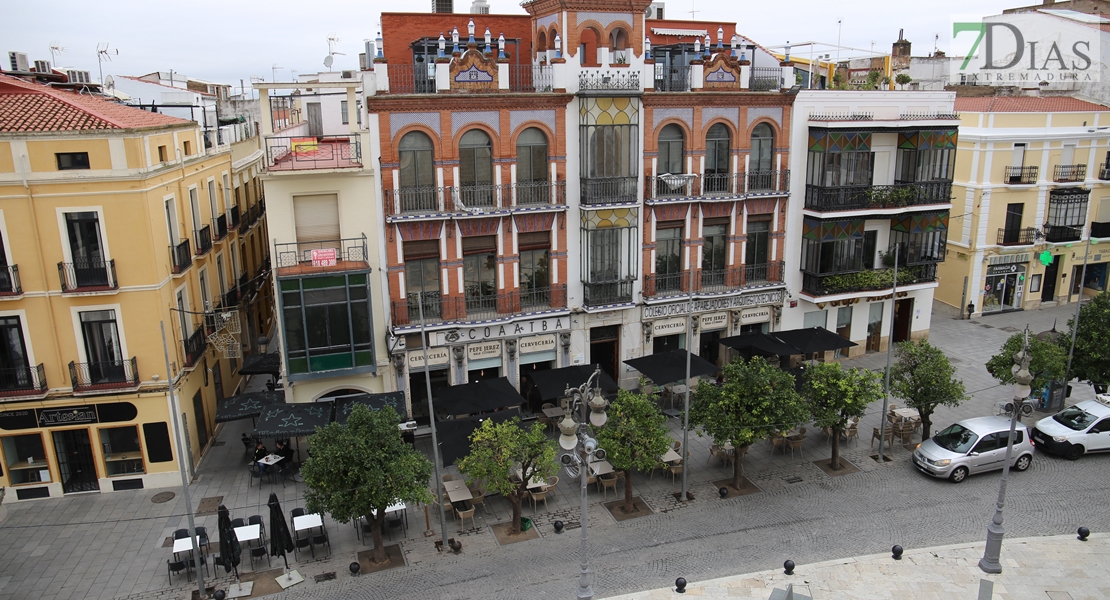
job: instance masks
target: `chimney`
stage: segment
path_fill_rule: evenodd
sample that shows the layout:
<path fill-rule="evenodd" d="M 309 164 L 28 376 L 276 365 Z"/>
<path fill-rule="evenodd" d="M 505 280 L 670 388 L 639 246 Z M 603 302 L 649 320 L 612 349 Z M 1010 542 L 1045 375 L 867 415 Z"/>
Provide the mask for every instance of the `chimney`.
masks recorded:
<path fill-rule="evenodd" d="M 486 0 L 474 0 L 471 6 L 470 13 L 473 14 L 489 14 L 490 8 Z"/>

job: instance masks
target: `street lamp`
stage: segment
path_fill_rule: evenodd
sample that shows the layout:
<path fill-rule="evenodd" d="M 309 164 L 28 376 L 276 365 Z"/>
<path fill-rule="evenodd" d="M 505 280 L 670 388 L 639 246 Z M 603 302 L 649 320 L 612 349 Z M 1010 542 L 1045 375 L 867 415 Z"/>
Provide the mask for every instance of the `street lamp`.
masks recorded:
<path fill-rule="evenodd" d="M 1079 292 L 1077 300 L 1076 310 L 1072 325 L 1072 338 L 1068 356 L 1068 361 L 1063 382 L 1064 386 L 1064 398 L 1067 398 L 1067 387 L 1070 380 L 1072 363 L 1073 359 L 1080 317 L 1080 310 L 1082 305 L 1083 291 L 1083 287 L 1085 282 L 1088 262 L 1090 255 L 1090 247 L 1092 243 L 1099 244 L 1099 240 L 1088 235 L 1082 269 L 1079 279 Z"/>
<path fill-rule="evenodd" d="M 1032 392 L 1031 383 L 1034 377 L 1030 371 L 1031 354 L 1029 338 L 1030 333 L 1027 325 L 1024 334 L 1024 342 L 1021 350 L 1013 356 L 1015 365 L 1011 368 L 1014 375 L 1014 407 L 1012 413 L 1001 482 L 994 516 L 988 526 L 988 534 L 983 556 L 977 565 L 986 573 L 1002 573 L 1002 567 L 999 561 L 1001 546 L 1004 534 L 1002 514 L 1011 460 L 1017 420 L 1024 403 Z"/>
<path fill-rule="evenodd" d="M 560 459 L 570 477 L 580 479 L 581 497 L 581 535 L 579 584 L 576 598 L 580 600 L 590 600 L 595 596 L 590 583 L 588 564 L 588 516 L 587 483 L 591 461 L 605 459 L 605 450 L 598 447 L 597 440 L 589 436 L 587 421 L 597 427 L 603 426 L 607 420 L 605 410 L 608 405 L 600 388 L 600 370 L 598 366 L 588 380 L 577 388 L 566 387 L 565 396 L 571 398 L 565 416 L 558 426 L 561 433 L 559 440 L 560 447 L 567 451 Z M 577 421 L 572 417 L 577 410 L 581 413 Z M 588 418 L 586 412 L 587 406 L 591 409 Z"/>

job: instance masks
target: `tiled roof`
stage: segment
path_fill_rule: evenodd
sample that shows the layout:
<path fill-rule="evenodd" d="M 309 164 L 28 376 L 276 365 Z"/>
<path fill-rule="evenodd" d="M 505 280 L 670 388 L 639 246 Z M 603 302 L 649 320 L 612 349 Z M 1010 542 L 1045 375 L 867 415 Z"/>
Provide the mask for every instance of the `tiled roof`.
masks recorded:
<path fill-rule="evenodd" d="M 1105 106 L 1070 97 L 1060 96 L 1043 97 L 1027 96 L 1020 96 L 1004 97 L 993 96 L 980 98 L 972 97 L 957 97 L 955 101 L 955 111 L 960 112 L 996 112 L 1035 113 L 1068 112 L 1097 112 L 1110 110 Z"/>
<path fill-rule="evenodd" d="M 92 96 L 52 88 L 11 77 L 0 75 L 0 132 L 29 132 L 80 131 L 114 129 L 135 129 L 179 125 L 191 125 L 190 121 L 142 110 Z"/>

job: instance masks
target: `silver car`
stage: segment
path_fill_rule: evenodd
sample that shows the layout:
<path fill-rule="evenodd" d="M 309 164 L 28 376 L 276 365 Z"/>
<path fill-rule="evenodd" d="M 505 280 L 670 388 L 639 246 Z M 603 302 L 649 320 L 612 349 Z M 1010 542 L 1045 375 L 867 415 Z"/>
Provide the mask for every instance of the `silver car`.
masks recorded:
<path fill-rule="evenodd" d="M 963 481 L 970 474 L 1001 469 L 1005 461 L 1010 421 L 1007 417 L 989 416 L 964 420 L 952 425 L 920 444 L 913 454 L 914 465 L 922 472 L 934 477 L 947 478 L 956 483 Z M 1026 471 L 1031 464 L 1035 449 L 1030 440 L 1026 426 L 1018 422 L 1016 429 L 1011 462 L 1011 467 L 1019 471 Z"/>

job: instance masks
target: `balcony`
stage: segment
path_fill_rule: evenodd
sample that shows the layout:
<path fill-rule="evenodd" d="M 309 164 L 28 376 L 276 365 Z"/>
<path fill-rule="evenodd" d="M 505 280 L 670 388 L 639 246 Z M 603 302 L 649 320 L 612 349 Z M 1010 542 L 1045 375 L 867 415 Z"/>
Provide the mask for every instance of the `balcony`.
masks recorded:
<path fill-rule="evenodd" d="M 879 185 L 830 187 L 806 185 L 805 208 L 824 212 L 835 211 L 885 209 L 944 204 L 951 203 L 951 182 L 946 181 L 929 182 L 900 183 L 893 185 Z"/>
<path fill-rule="evenodd" d="M 733 291 L 746 287 L 779 284 L 783 283 L 784 261 L 743 265 L 714 270 L 701 270 L 697 290 L 708 293 L 717 293 Z"/>
<path fill-rule="evenodd" d="M 18 265 L 9 265 L 5 267 L 0 266 L 0 297 L 9 296 L 20 296 L 23 292 L 21 286 Z"/>
<path fill-rule="evenodd" d="M 194 366 L 204 354 L 208 344 L 205 325 L 201 324 L 187 339 L 183 340 L 184 353 L 185 357 L 184 367 L 188 368 Z"/>
<path fill-rule="evenodd" d="M 1092 222 L 1091 225 L 1090 237 L 1095 238 L 1105 238 L 1110 237 L 1110 222 Z"/>
<path fill-rule="evenodd" d="M 1098 179 L 1105 181 L 1110 180 L 1110 166 L 1103 165 L 1105 166 L 1100 167 L 1099 172 Z"/>
<path fill-rule="evenodd" d="M 240 224 L 240 209 L 237 204 L 230 207 L 227 212 L 227 224 L 230 229 L 237 229 Z"/>
<path fill-rule="evenodd" d="M 475 289 L 468 289 L 463 297 L 444 297 L 438 293 L 423 295 L 422 304 L 417 294 L 411 294 L 405 299 L 392 302 L 392 319 L 395 326 L 419 325 L 422 307 L 425 322 L 429 324 L 490 320 L 566 308 L 566 284 L 558 284 L 549 287 L 521 289 L 497 294 L 481 294 Z"/>
<path fill-rule="evenodd" d="M 534 208 L 561 206 L 566 205 L 566 181 L 549 182 L 545 180 L 520 182 L 505 184 L 486 184 L 436 187 L 432 186 L 417 186 L 385 191 L 386 213 L 392 216 L 414 214 L 470 213 L 527 207 Z"/>
<path fill-rule="evenodd" d="M 69 369 L 74 393 L 90 393 L 121 390 L 138 387 L 140 383 L 137 370 L 137 359 L 133 357 L 125 360 L 88 363 L 69 362 Z"/>
<path fill-rule="evenodd" d="M 519 291 L 521 311 L 527 313 L 558 309 L 566 307 L 566 284 L 556 284 L 549 287 L 543 287 L 523 288 Z"/>
<path fill-rule="evenodd" d="M 33 367 L 26 366 L 22 367 L 0 369 L 0 398 L 5 398 L 38 395 L 45 395 L 48 390 L 44 367 L 41 363 Z"/>
<path fill-rule="evenodd" d="M 358 134 L 342 135 L 287 137 L 272 136 L 265 139 L 268 171 L 286 171 L 355 168 L 362 168 L 361 141 Z M 393 74 L 390 68 L 391 78 Z"/>
<path fill-rule="evenodd" d="M 1000 228 L 997 232 L 996 244 L 1006 246 L 1030 245 L 1034 243 L 1036 234 L 1036 228 L 1030 228 L 1010 229 Z"/>
<path fill-rule="evenodd" d="M 752 67 L 750 76 L 749 89 L 752 91 L 776 91 L 783 88 L 783 83 L 782 78 L 783 70 L 779 67 Z"/>
<path fill-rule="evenodd" d="M 639 72 L 630 69 L 608 70 L 604 71 L 589 69 L 579 72 L 579 89 L 584 92 L 617 92 L 640 91 Z"/>
<path fill-rule="evenodd" d="M 638 202 L 638 193 L 637 189 L 638 181 L 637 175 L 628 177 L 582 178 L 580 192 L 582 204 L 590 205 L 634 202 Z"/>
<path fill-rule="evenodd" d="M 193 258 L 191 250 L 190 242 L 187 238 L 178 244 L 169 247 L 171 258 L 171 268 L 173 274 L 179 274 L 183 272 L 192 264 Z"/>
<path fill-rule="evenodd" d="M 509 91 L 520 93 L 552 92 L 554 82 L 552 66 L 544 65 L 509 65 Z M 391 80 L 393 71 L 391 66 L 390 71 Z"/>
<path fill-rule="evenodd" d="M 228 233 L 228 224 L 226 215 L 222 214 L 213 220 L 213 227 L 215 242 L 224 239 Z"/>
<path fill-rule="evenodd" d="M 278 276 L 282 277 L 315 274 L 327 272 L 360 271 L 369 269 L 367 239 L 363 237 L 312 242 L 275 244 L 277 258 Z"/>
<path fill-rule="evenodd" d="M 1074 165 L 1055 165 L 1053 177 L 1054 182 L 1062 183 L 1063 182 L 1081 182 L 1085 180 L 1086 176 L 1087 164 L 1076 164 Z"/>
<path fill-rule="evenodd" d="M 645 275 L 643 294 L 644 298 L 657 298 L 688 295 L 690 289 L 691 279 L 690 270 L 680 272 L 661 274 L 651 274 Z"/>
<path fill-rule="evenodd" d="M 430 65 L 426 63 L 411 65 L 388 65 L 389 94 L 435 94 L 437 90 L 435 74 L 435 65 Z M 445 64 L 444 68 L 450 66 Z"/>
<path fill-rule="evenodd" d="M 195 253 L 197 257 L 202 256 L 208 252 L 212 247 L 211 227 L 208 225 L 204 225 L 200 230 L 195 231 L 196 242 Z"/>
<path fill-rule="evenodd" d="M 893 268 L 884 268 L 845 273 L 822 275 L 803 272 L 802 292 L 812 296 L 824 296 L 836 294 L 886 290 L 892 288 L 894 281 Z M 903 286 L 936 281 L 936 264 L 913 265 L 898 268 L 898 285 Z"/>
<path fill-rule="evenodd" d="M 1082 226 L 1055 226 L 1046 224 L 1044 228 L 1045 240 L 1054 243 L 1070 242 L 1079 241 L 1082 236 Z"/>
<path fill-rule="evenodd" d="M 584 305 L 592 307 L 632 302 L 633 281 L 629 280 L 622 281 L 583 283 L 584 299 Z"/>
<path fill-rule="evenodd" d="M 655 64 L 654 90 L 658 92 L 687 92 L 691 90 L 690 77 L 690 66 L 674 66 L 668 67 L 662 64 Z"/>
<path fill-rule="evenodd" d="M 779 171 L 761 171 L 733 173 L 683 174 L 671 174 L 645 178 L 645 198 L 656 199 L 733 197 L 748 194 L 764 195 L 789 192 L 789 169 Z"/>
<path fill-rule="evenodd" d="M 79 260 L 71 263 L 62 262 L 58 263 L 59 276 L 63 293 L 73 293 L 111 291 L 118 289 L 114 259 L 107 262 L 86 260 Z"/>
<path fill-rule="evenodd" d="M 1027 185 L 1036 183 L 1038 176 L 1038 166 L 1033 166 L 1023 167 L 1007 166 L 1005 169 L 1005 183 L 1012 185 Z"/>

